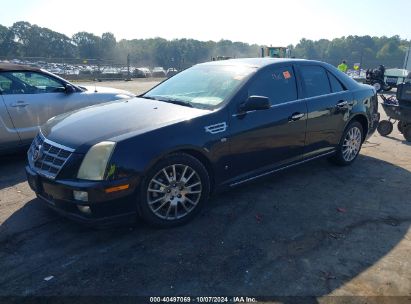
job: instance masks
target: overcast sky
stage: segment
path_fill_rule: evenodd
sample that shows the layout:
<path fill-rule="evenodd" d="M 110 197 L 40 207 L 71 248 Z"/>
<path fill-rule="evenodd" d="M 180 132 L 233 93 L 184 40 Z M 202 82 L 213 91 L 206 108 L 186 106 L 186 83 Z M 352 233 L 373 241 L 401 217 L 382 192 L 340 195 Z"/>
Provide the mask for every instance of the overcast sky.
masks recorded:
<path fill-rule="evenodd" d="M 302 37 L 317 40 L 323 38 L 331 39 L 337 37 L 352 35 L 390 36 L 397 35 L 405 39 L 411 39 L 411 0 L 338 0 L 300 0 L 243 0 L 232 1 L 216 0 L 109 0 L 70 0 L 66 1 L 46 0 L 0 0 L 0 24 L 10 26 L 17 21 L 25 21 L 63 33 L 69 36 L 80 31 L 85 31 L 100 35 L 104 32 L 112 32 L 118 40 L 123 39 L 162 37 L 167 39 L 182 38 L 192 38 L 200 40 L 218 40 L 223 39 L 268 45 L 284 46 L 297 43 Z"/>

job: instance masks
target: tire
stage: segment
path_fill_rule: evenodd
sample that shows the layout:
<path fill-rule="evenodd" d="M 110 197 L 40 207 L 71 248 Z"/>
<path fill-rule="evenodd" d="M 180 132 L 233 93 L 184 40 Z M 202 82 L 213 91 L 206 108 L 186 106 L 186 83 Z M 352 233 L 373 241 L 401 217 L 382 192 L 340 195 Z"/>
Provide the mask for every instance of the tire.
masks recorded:
<path fill-rule="evenodd" d="M 153 226 L 164 228 L 172 227 L 184 224 L 191 220 L 201 209 L 208 199 L 210 192 L 210 179 L 207 170 L 199 160 L 189 154 L 181 153 L 175 153 L 167 156 L 155 164 L 148 172 L 141 185 L 138 203 L 138 210 L 140 215 L 144 221 Z"/>
<path fill-rule="evenodd" d="M 398 130 L 400 133 L 404 133 L 404 129 L 406 128 L 407 124 L 407 123 L 402 121 L 398 121 L 397 126 Z"/>
<path fill-rule="evenodd" d="M 372 85 L 376 90 L 377 92 L 381 92 L 383 89 L 383 85 L 381 81 L 374 81 L 372 84 Z"/>
<path fill-rule="evenodd" d="M 408 125 L 404 130 L 403 134 L 405 139 L 406 139 L 407 142 L 411 142 L 411 125 Z"/>
<path fill-rule="evenodd" d="M 393 130 L 393 125 L 390 121 L 386 120 L 381 120 L 378 124 L 377 129 L 378 133 L 382 136 L 386 136 L 390 134 Z"/>
<path fill-rule="evenodd" d="M 352 121 L 346 128 L 340 140 L 340 143 L 337 149 L 336 154 L 330 159 L 336 164 L 342 166 L 346 166 L 352 164 L 355 160 L 360 152 L 364 137 L 362 124 L 357 121 Z"/>

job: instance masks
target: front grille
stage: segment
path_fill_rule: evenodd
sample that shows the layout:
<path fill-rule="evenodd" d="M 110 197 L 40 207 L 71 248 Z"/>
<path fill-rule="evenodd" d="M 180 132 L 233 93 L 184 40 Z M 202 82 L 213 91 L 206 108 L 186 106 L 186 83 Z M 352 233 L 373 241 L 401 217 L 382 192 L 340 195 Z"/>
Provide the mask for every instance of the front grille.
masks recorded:
<path fill-rule="evenodd" d="M 48 140 L 39 132 L 37 136 L 34 139 L 29 149 L 28 154 L 28 158 L 30 166 L 39 174 L 48 178 L 54 179 L 58 174 L 64 165 L 71 155 L 74 150 L 70 148 L 61 145 Z"/>

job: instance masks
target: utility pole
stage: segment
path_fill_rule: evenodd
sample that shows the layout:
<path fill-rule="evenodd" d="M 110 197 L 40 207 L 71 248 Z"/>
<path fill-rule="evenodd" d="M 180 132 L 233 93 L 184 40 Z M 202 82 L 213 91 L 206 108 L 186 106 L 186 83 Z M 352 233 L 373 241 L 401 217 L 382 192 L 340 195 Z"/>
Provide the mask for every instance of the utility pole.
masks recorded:
<path fill-rule="evenodd" d="M 130 54 L 128 54 L 127 57 L 127 81 L 131 80 L 130 69 Z"/>
<path fill-rule="evenodd" d="M 358 69 L 358 76 L 360 76 L 362 67 L 363 57 L 364 50 L 362 47 L 361 52 L 360 61 L 360 65 Z"/>
<path fill-rule="evenodd" d="M 407 70 L 409 64 L 411 49 L 411 39 L 410 42 L 405 58 L 404 65 L 403 69 Z M 410 68 L 411 70 L 411 67 Z"/>

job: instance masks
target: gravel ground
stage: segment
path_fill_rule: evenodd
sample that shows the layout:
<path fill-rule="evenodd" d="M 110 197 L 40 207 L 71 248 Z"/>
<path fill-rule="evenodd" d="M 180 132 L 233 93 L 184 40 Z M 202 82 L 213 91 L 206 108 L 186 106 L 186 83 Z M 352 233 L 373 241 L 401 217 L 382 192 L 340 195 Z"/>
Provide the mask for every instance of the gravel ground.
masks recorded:
<path fill-rule="evenodd" d="M 0 296 L 33 295 L 166 295 L 233 295 L 278 296 L 299 295 L 320 297 L 329 295 L 372 296 L 404 296 L 405 301 L 411 297 L 411 144 L 405 142 L 396 128 L 390 137 L 382 137 L 376 134 L 365 143 L 358 159 L 351 167 L 335 167 L 325 160 L 318 160 L 215 196 L 197 218 L 185 226 L 166 230 L 153 229 L 141 223 L 97 230 L 85 227 L 60 217 L 49 210 L 36 198 L 26 182 L 24 173 L 25 153 L 0 157 L 0 266 Z M 103 82 L 98 85 L 112 86 L 139 93 L 154 85 L 153 81 Z"/>
<path fill-rule="evenodd" d="M 141 94 L 147 91 L 160 82 L 166 79 L 164 78 L 149 78 L 145 79 L 135 79 L 131 81 L 109 81 L 97 82 L 93 81 L 87 82 L 78 82 L 78 84 L 83 85 L 91 86 L 92 85 L 109 87 L 113 87 L 119 89 L 125 90 L 137 94 Z"/>

